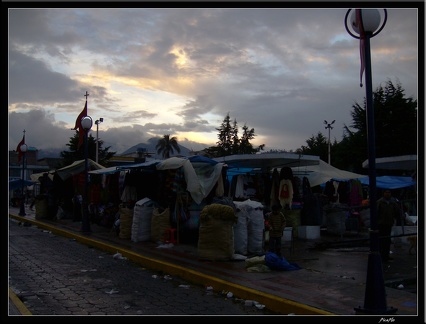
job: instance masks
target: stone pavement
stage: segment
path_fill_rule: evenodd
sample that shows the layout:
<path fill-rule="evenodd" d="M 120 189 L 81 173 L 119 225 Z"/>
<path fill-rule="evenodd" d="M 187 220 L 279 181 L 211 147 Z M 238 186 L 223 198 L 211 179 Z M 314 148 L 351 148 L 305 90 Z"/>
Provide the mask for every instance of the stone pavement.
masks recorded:
<path fill-rule="evenodd" d="M 258 308 L 255 304 L 247 305 L 245 301 L 214 291 L 210 288 L 192 284 L 178 277 L 149 269 L 127 259 L 83 244 L 73 239 L 61 236 L 35 226 L 19 226 L 19 221 L 11 220 L 9 224 L 9 286 L 34 316 L 115 316 L 200 315 L 271 315 L 264 307 Z"/>
<path fill-rule="evenodd" d="M 152 242 L 135 242 L 119 238 L 112 230 L 92 224 L 90 234 L 81 234 L 81 223 L 68 220 L 35 220 L 34 214 L 28 210 L 24 218 L 18 216 L 19 209 L 9 208 L 9 217 L 19 220 L 29 222 L 63 236 L 72 237 L 84 243 L 111 253 L 119 252 L 124 256 L 149 268 L 160 270 L 188 281 L 207 286 L 212 286 L 215 291 L 229 291 L 239 298 L 258 301 L 272 311 L 280 314 L 309 315 L 321 315 L 330 316 L 334 315 L 351 316 L 356 315 L 355 308 L 363 309 L 366 287 L 367 267 L 369 251 L 368 238 L 364 233 L 347 233 L 343 238 L 321 234 L 320 241 L 295 239 L 293 253 L 284 254 L 288 261 L 296 263 L 303 269 L 292 271 L 249 272 L 243 261 L 212 261 L 200 260 L 197 256 L 197 246 L 185 244 L 173 245 L 169 248 L 160 248 Z M 419 258 L 408 253 L 409 247 L 405 240 L 397 238 L 392 246 L 394 261 L 383 265 L 383 276 L 385 281 L 387 307 L 398 310 L 393 314 L 381 314 L 372 316 L 391 318 L 410 316 L 414 321 L 418 315 L 424 323 L 424 307 L 418 305 L 419 295 L 423 298 L 423 271 L 418 273 Z M 423 251 L 419 243 L 419 255 Z"/>

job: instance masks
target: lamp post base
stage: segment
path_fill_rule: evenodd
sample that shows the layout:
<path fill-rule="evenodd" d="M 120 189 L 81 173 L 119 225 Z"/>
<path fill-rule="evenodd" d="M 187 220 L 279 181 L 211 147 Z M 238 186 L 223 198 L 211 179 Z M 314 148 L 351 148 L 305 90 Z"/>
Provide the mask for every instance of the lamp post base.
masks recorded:
<path fill-rule="evenodd" d="M 397 308 L 389 307 L 385 309 L 370 309 L 359 307 L 354 309 L 357 315 L 387 315 L 394 314 L 396 313 L 398 309 Z"/>
<path fill-rule="evenodd" d="M 368 262 L 364 307 L 353 308 L 357 314 L 381 315 L 390 314 L 395 314 L 398 308 L 388 307 L 386 301 L 386 292 L 384 282 L 382 264 L 381 257 L 377 250 L 369 253 Z M 370 240 L 377 243 L 375 246 L 378 246 L 378 241 L 378 237 L 374 236 L 375 231 L 370 239 Z"/>
<path fill-rule="evenodd" d="M 21 216 L 26 216 L 24 202 L 21 202 L 20 206 L 20 210 L 18 215 Z"/>

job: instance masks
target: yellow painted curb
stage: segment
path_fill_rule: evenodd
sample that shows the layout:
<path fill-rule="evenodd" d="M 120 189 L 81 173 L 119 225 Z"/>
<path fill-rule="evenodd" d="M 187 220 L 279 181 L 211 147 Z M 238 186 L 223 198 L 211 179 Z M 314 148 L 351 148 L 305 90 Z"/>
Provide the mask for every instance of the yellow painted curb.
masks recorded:
<path fill-rule="evenodd" d="M 9 302 L 12 302 L 16 307 L 22 316 L 23 315 L 32 315 L 32 314 L 24 304 L 10 287 L 9 288 Z"/>

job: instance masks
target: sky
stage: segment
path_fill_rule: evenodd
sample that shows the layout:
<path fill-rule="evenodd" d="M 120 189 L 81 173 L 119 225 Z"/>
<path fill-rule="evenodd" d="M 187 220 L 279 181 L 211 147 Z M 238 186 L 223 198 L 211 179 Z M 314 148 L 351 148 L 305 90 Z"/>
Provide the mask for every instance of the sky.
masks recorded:
<path fill-rule="evenodd" d="M 8 9 L 8 104 L 9 150 L 15 150 L 25 131 L 26 144 L 39 150 L 55 149 L 68 150 L 67 144 L 75 132 L 72 128 L 85 103 L 87 90 L 88 115 L 94 120 L 91 135 L 105 141 L 103 146 L 118 154 L 153 137 L 176 136 L 179 144 L 196 151 L 217 144 L 218 129 L 227 115 L 238 123 L 240 136 L 244 125 L 254 129 L 256 136 L 251 142 L 254 147 L 265 144 L 264 150 L 283 150 L 290 152 L 307 145 L 308 138 L 321 133 L 332 141 L 341 141 L 345 125 L 350 127 L 352 123 L 351 111 L 354 104 L 363 104 L 366 93 L 365 85 L 360 88 L 360 63 L 359 40 L 351 37 L 345 28 L 345 16 L 349 8 L 343 6 L 308 8 L 287 7 L 251 8 L 214 7 L 208 8 L 87 8 L 83 6 L 63 8 L 21 8 L 10 3 Z M 387 82 L 400 83 L 406 96 L 418 100 L 418 72 L 424 61 L 419 62 L 419 23 L 418 8 L 387 4 L 387 22 L 382 31 L 371 39 L 371 58 L 373 91 Z M 333 121 L 332 130 L 325 127 Z M 95 125 L 101 117 L 103 122 Z"/>

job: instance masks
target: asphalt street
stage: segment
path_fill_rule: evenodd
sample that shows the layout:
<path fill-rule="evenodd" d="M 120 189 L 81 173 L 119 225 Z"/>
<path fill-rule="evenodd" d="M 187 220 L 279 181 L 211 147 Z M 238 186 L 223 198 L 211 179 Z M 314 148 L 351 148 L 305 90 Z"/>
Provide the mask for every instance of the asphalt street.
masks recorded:
<path fill-rule="evenodd" d="M 210 288 L 194 285 L 164 273 L 144 268 L 118 254 L 110 254 L 77 242 L 76 240 L 56 235 L 35 226 L 24 226 L 14 219 L 9 221 L 9 286 L 33 315 L 96 315 L 129 316 L 210 315 L 214 316 L 227 315 L 243 316 L 248 315 L 275 315 L 254 301 L 236 299 L 230 292 L 212 292 Z"/>

